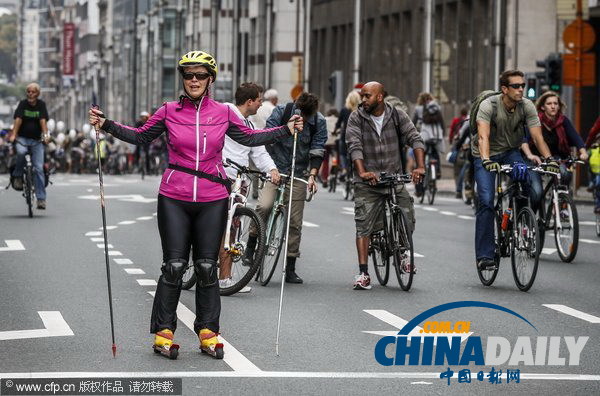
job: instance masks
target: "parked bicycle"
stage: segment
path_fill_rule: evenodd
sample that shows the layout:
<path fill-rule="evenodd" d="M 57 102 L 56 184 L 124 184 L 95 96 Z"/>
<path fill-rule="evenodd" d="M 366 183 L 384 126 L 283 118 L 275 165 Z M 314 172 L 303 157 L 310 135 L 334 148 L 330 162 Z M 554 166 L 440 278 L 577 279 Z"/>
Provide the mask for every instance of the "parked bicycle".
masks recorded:
<path fill-rule="evenodd" d="M 383 229 L 372 234 L 369 249 L 369 253 L 372 259 L 377 279 L 382 286 L 386 285 L 389 279 L 390 257 L 392 262 L 400 287 L 407 292 L 411 287 L 415 271 L 414 260 L 414 252 L 411 227 L 407 216 L 397 202 L 395 190 L 397 185 L 411 182 L 412 178 L 411 174 L 387 174 L 383 172 L 380 176 L 378 186 L 388 186 L 388 194 L 384 208 L 383 217 Z"/>
<path fill-rule="evenodd" d="M 285 174 L 280 174 L 280 182 L 277 189 L 275 200 L 266 224 L 266 250 L 257 274 L 256 279 L 260 282 L 262 286 L 267 286 L 273 275 L 280 259 L 284 244 L 286 232 L 287 212 L 288 209 L 284 200 L 284 193 L 290 181 L 290 176 Z M 308 182 L 302 178 L 294 177 L 294 182 L 301 182 L 308 186 Z M 312 200 L 313 192 L 307 190 L 307 195 L 305 199 L 308 202 Z"/>
<path fill-rule="evenodd" d="M 263 221 L 256 211 L 246 206 L 247 200 L 247 189 L 244 183 L 244 175 L 255 174 L 265 180 L 266 176 L 262 172 L 252 170 L 229 159 L 226 159 L 226 166 L 234 167 L 237 171 L 236 178 L 232 186 L 229 198 L 227 221 L 223 243 L 223 249 L 219 257 L 219 279 L 223 278 L 223 273 L 227 273 L 225 277 L 231 279 L 225 287 L 220 287 L 220 294 L 226 296 L 236 293 L 248 284 L 258 269 L 265 252 L 265 226 Z M 248 239 L 250 235 L 250 228 L 258 231 L 257 242 L 253 257 L 249 260 L 244 261 Z M 188 264 L 188 268 L 184 276 L 182 289 L 188 290 L 196 283 L 196 276 L 193 268 L 192 259 Z"/>
<path fill-rule="evenodd" d="M 579 225 L 577 209 L 568 188 L 560 183 L 561 177 L 560 173 L 549 172 L 545 170 L 540 170 L 539 173 L 549 175 L 550 179 L 543 191 L 540 207 L 539 220 L 540 242 L 540 251 L 543 247 L 545 242 L 545 232 L 553 229 L 555 242 L 558 254 L 560 258 L 563 262 L 572 262 L 577 253 L 579 237 Z M 572 158 L 560 161 L 569 168 L 578 163 L 583 164 L 585 162 Z M 550 194 L 551 198 L 546 206 L 546 196 Z"/>
<path fill-rule="evenodd" d="M 512 173 L 513 165 L 502 165 L 500 172 L 496 178 L 496 188 L 497 194 L 495 208 L 494 224 L 495 240 L 495 262 L 492 267 L 482 268 L 477 267 L 478 275 L 482 283 L 486 286 L 492 285 L 497 276 L 501 259 L 510 256 L 514 281 L 521 291 L 527 291 L 532 287 L 537 273 L 540 249 L 540 235 L 535 215 L 529 204 L 529 198 L 524 193 L 521 183 L 515 182 L 508 182 L 505 188 L 502 181 L 502 176 Z M 527 167 L 533 171 L 543 171 L 542 167 Z"/>

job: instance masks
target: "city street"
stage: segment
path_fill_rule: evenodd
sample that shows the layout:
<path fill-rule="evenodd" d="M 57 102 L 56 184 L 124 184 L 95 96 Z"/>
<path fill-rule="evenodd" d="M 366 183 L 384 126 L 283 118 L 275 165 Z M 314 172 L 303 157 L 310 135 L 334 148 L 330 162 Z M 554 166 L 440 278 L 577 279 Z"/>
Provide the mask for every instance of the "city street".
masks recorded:
<path fill-rule="evenodd" d="M 482 287 L 475 270 L 473 247 L 475 218 L 472 209 L 454 198 L 439 196 L 434 205 L 416 205 L 417 225 L 414 238 L 417 272 L 410 292 L 402 292 L 392 271 L 387 288 L 378 285 L 372 267 L 373 287 L 370 291 L 354 291 L 351 284 L 358 268 L 354 238 L 353 202 L 344 200 L 341 192 L 320 191 L 305 210 L 301 256 L 296 267 L 304 285 L 286 285 L 279 357 L 274 354 L 281 272 L 267 288 L 251 281 L 252 292 L 222 298 L 221 331 L 225 344 L 225 360 L 219 361 L 200 353 L 193 329 L 194 291 L 182 291 L 176 342 L 181 345 L 179 359 L 172 361 L 153 353 L 149 326 L 153 292 L 160 273 L 161 250 L 156 221 L 156 195 L 160 178 L 151 176 L 142 181 L 138 175 L 105 176 L 108 233 L 117 353 L 116 360 L 112 356 L 98 184 L 96 175 L 56 175 L 48 191 L 48 208 L 28 219 L 25 200 L 12 189 L 4 190 L 8 177 L 0 174 L 0 274 L 3 282 L 0 291 L 0 343 L 4 357 L 0 364 L 0 378 L 145 377 L 183 377 L 183 394 L 314 394 L 384 394 L 401 392 L 411 394 L 474 394 L 505 392 L 528 394 L 600 394 L 600 298 L 598 293 L 600 240 L 594 233 L 592 206 L 578 205 L 580 228 L 579 252 L 573 264 L 562 263 L 555 251 L 552 233 L 548 233 L 535 284 L 529 292 L 519 292 L 513 280 L 509 259 L 504 259 L 493 287 Z M 477 380 L 477 371 L 489 372 L 492 367 L 450 365 L 382 366 L 374 358 L 374 347 L 382 335 L 394 335 L 408 321 L 430 308 L 454 301 L 481 301 L 499 305 L 520 314 L 537 329 L 507 313 L 483 308 L 464 308 L 443 312 L 425 320 L 446 321 L 470 321 L 471 336 L 480 336 L 484 344 L 489 336 L 505 337 L 514 348 L 517 337 L 530 337 L 536 355 L 536 337 L 589 337 L 577 365 L 569 365 L 569 352 L 561 340 L 560 357 L 567 357 L 565 365 L 499 365 L 502 375 L 500 384 Z M 458 383 L 457 372 L 469 367 L 473 374 L 472 383 Z M 506 370 L 520 369 L 520 383 L 506 381 Z M 449 367 L 456 373 L 449 384 L 439 375 Z M 386 355 L 394 357 L 393 347 L 389 347 Z"/>

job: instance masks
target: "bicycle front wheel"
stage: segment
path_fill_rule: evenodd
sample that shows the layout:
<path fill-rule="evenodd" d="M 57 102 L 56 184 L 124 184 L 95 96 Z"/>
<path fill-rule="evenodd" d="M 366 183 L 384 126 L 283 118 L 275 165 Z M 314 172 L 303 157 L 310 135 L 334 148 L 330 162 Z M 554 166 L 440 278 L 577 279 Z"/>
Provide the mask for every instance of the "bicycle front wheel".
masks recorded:
<path fill-rule="evenodd" d="M 414 253 L 411 228 L 409 225 L 407 217 L 403 211 L 398 211 L 395 215 L 393 221 L 395 231 L 394 240 L 394 256 L 393 254 L 395 272 L 400 286 L 404 291 L 410 290 L 412 284 L 414 273 Z"/>
<path fill-rule="evenodd" d="M 558 197 L 558 202 L 559 214 L 553 212 L 554 222 L 554 236 L 557 249 L 560 259 L 564 262 L 572 262 L 577 253 L 578 247 L 579 227 L 577 209 L 571 198 L 567 192 L 559 192 Z"/>
<path fill-rule="evenodd" d="M 390 264 L 387 241 L 386 241 L 383 231 L 371 235 L 371 238 L 369 252 L 372 259 L 376 276 L 380 284 L 384 286 L 388 283 L 389 277 L 389 268 Z"/>
<path fill-rule="evenodd" d="M 433 205 L 437 188 L 436 181 L 435 179 L 431 179 L 428 183 L 426 191 L 427 191 L 428 204 Z"/>
<path fill-rule="evenodd" d="M 256 272 L 262 260 L 265 250 L 265 227 L 263 222 L 259 215 L 252 209 L 247 207 L 237 207 L 232 220 L 230 244 L 230 250 L 223 255 L 223 260 L 218 264 L 221 271 L 223 265 L 230 265 L 231 280 L 226 287 L 220 287 L 220 294 L 224 296 L 228 296 L 236 293 L 248 284 Z M 252 260 L 244 261 L 251 229 L 257 231 L 257 239 L 253 257 L 247 257 Z"/>
<path fill-rule="evenodd" d="M 511 230 L 512 234 L 511 253 L 511 262 L 514 280 L 519 290 L 526 291 L 530 289 L 534 282 L 537 272 L 539 260 L 539 233 L 537 221 L 533 212 L 530 207 L 523 207 L 519 212 Z"/>
<path fill-rule="evenodd" d="M 192 288 L 196 283 L 197 280 L 193 264 L 193 260 L 190 259 L 187 266 L 182 279 L 182 289 L 184 290 L 188 290 Z"/>
<path fill-rule="evenodd" d="M 274 273 L 280 258 L 285 238 L 286 228 L 286 211 L 283 207 L 278 209 L 273 219 L 269 234 L 266 239 L 266 248 L 264 253 L 264 257 L 260 271 L 259 278 L 262 286 L 266 286 L 270 281 Z"/>
<path fill-rule="evenodd" d="M 28 166 L 26 170 L 25 177 L 25 183 L 24 191 L 26 195 L 26 200 L 28 207 L 28 215 L 31 219 L 33 216 L 33 198 L 34 194 L 33 185 L 33 172 L 32 167 Z"/>
<path fill-rule="evenodd" d="M 596 214 L 596 234 L 599 238 L 600 236 L 600 214 Z"/>
<path fill-rule="evenodd" d="M 491 286 L 495 280 L 497 276 L 499 270 L 499 266 L 502 255 L 502 239 L 503 235 L 501 227 L 501 223 L 498 217 L 498 213 L 495 213 L 494 228 L 495 255 L 494 258 L 495 266 L 491 268 L 479 269 L 481 268 L 477 267 L 478 275 L 481 283 L 485 286 Z"/>

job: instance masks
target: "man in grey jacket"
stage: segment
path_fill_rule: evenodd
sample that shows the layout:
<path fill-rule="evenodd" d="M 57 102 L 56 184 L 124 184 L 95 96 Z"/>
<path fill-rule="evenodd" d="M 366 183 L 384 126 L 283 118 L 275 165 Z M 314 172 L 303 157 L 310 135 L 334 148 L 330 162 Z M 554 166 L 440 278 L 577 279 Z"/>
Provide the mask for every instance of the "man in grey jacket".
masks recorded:
<path fill-rule="evenodd" d="M 406 113 L 384 102 L 384 86 L 377 82 L 368 82 L 361 90 L 362 106 L 350 115 L 347 126 L 346 139 L 349 154 L 354 166 L 355 206 L 356 244 L 358 253 L 359 271 L 354 283 L 354 290 L 371 289 L 368 271 L 368 250 L 371 234 L 383 228 L 382 218 L 385 201 L 388 193 L 387 187 L 377 185 L 381 173 L 402 173 L 401 148 L 407 145 L 413 148 L 417 165 L 412 172 L 413 183 L 419 183 L 425 174 L 424 163 L 424 143 L 419 133 Z M 397 201 L 406 213 L 413 228 L 415 222 L 413 200 L 403 185 L 397 185 L 396 190 Z"/>

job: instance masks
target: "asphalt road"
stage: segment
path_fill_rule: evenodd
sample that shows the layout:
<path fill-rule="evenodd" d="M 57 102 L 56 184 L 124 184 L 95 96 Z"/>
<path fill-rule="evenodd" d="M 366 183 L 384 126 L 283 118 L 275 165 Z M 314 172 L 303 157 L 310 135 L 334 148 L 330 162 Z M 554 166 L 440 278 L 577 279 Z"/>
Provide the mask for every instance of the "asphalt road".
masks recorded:
<path fill-rule="evenodd" d="M 226 359 L 220 362 L 200 353 L 193 330 L 194 290 L 182 292 L 176 341 L 182 346 L 179 358 L 175 362 L 153 354 L 149 324 L 152 296 L 161 266 L 161 249 L 156 223 L 156 192 L 160 178 L 106 176 L 108 236 L 118 358 L 112 359 L 106 278 L 96 175 L 57 175 L 48 191 L 48 208 L 27 219 L 24 199 L 13 190 L 0 190 L 0 312 L 1 378 L 46 377 L 112 377 L 183 377 L 183 395 L 209 391 L 214 394 L 339 394 L 344 393 L 473 394 L 505 392 L 529 394 L 600 394 L 600 297 L 597 286 L 600 282 L 600 238 L 595 236 L 591 206 L 578 206 L 581 224 L 579 253 L 572 264 L 564 264 L 552 250 L 554 242 L 549 235 L 535 284 L 528 293 L 517 291 L 507 258 L 503 261 L 498 278 L 492 287 L 481 286 L 475 270 L 473 252 L 474 215 L 471 209 L 453 198 L 441 197 L 432 205 L 417 206 L 417 226 L 414 239 L 418 270 L 410 293 L 401 291 L 392 273 L 388 287 L 376 285 L 369 291 L 353 291 L 351 285 L 358 268 L 354 241 L 353 202 L 344 201 L 341 193 L 319 192 L 315 200 L 307 205 L 298 271 L 305 281 L 304 285 L 286 285 L 279 357 L 274 354 L 280 281 L 279 277 L 266 288 L 252 282 L 252 293 L 222 298 L 221 333 L 226 342 Z M 454 301 L 480 301 L 499 305 L 518 313 L 536 328 L 505 312 L 484 308 L 469 307 L 442 312 L 426 320 L 441 321 L 470 321 L 471 337 L 481 337 L 485 349 L 487 336 L 505 337 L 514 349 L 519 337 L 531 337 L 535 356 L 537 337 L 560 337 L 559 357 L 567 357 L 565 365 L 498 365 L 494 368 L 503 372 L 500 385 L 475 379 L 477 371 L 489 372 L 492 367 L 447 365 L 382 366 L 375 360 L 374 349 L 382 334 L 395 334 L 408 320 L 433 307 Z M 577 365 L 571 365 L 564 337 L 588 337 Z M 473 371 L 472 383 L 458 383 L 457 373 L 466 367 Z M 506 370 L 520 370 L 520 383 L 506 383 Z M 449 367 L 455 372 L 450 387 L 439 375 Z M 387 347 L 386 354 L 393 357 L 394 347 Z M 6 185 L 6 175 L 0 175 L 0 185 Z"/>

